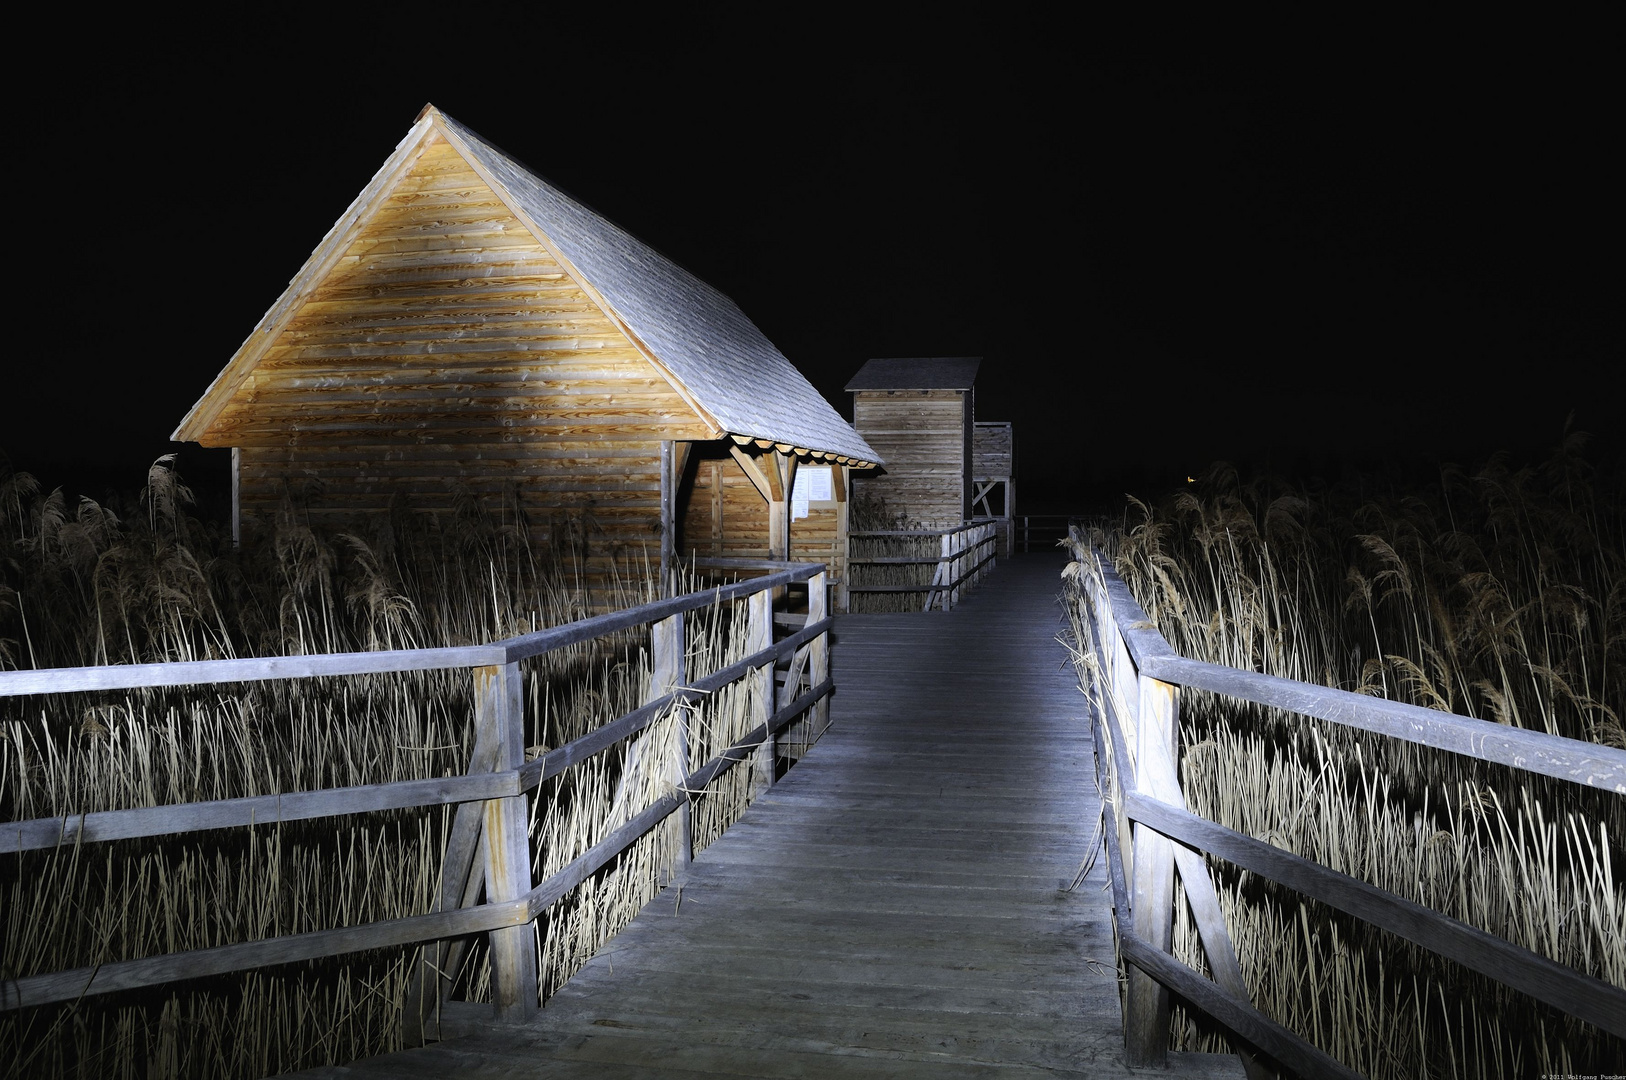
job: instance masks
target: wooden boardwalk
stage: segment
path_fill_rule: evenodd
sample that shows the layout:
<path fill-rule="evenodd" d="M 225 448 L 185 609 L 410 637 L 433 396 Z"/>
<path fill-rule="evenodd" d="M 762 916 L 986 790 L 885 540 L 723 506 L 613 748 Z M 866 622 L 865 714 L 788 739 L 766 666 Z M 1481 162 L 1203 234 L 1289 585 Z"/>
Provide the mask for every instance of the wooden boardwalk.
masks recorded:
<path fill-rule="evenodd" d="M 695 861 L 683 886 L 665 891 L 525 1027 L 493 1025 L 468 1037 L 308 1075 L 513 1078 L 699 1077 L 908 1078 L 1143 1076 L 1125 1070 L 1108 895 L 1099 865 L 1078 891 L 1067 892 L 1099 815 L 1084 703 L 1059 643 L 1059 555 L 1008 559 L 952 613 L 841 617 L 833 650 L 833 726 L 808 756 Z M 1171 1076 L 1240 1077 L 1237 1058 L 1177 1054 Z"/>

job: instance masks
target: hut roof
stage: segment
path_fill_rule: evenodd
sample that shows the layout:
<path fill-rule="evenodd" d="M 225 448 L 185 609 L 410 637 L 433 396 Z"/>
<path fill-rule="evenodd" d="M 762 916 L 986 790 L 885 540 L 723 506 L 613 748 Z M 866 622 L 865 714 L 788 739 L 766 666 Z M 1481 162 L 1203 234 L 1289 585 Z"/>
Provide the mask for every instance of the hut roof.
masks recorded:
<path fill-rule="evenodd" d="M 486 180 L 498 196 L 596 301 L 718 434 L 785 445 L 866 465 L 882 463 L 880 457 L 752 322 L 732 300 L 607 219 L 558 190 L 466 127 L 429 105 L 384 166 L 335 225 L 171 438 L 193 442 L 205 433 L 301 302 L 317 285 L 355 227 L 387 193 L 403 161 L 438 131 Z"/>
<path fill-rule="evenodd" d="M 877 390 L 938 389 L 966 390 L 972 388 L 981 357 L 921 357 L 917 358 L 882 358 L 869 360 L 845 386 L 846 391 Z"/>

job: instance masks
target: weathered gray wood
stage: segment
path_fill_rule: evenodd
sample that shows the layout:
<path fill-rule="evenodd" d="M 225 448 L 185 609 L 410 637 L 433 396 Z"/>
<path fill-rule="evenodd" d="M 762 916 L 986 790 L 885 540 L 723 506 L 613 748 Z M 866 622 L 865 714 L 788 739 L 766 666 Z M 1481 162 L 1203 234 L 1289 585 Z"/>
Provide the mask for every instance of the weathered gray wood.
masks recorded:
<path fill-rule="evenodd" d="M 209 685 L 227 683 L 388 673 L 470 667 L 505 661 L 501 644 L 464 647 L 181 662 L 12 671 L 0 672 L 0 697 L 168 686 Z"/>
<path fill-rule="evenodd" d="M 0 855 L 84 843 L 174 834 L 211 829 L 267 825 L 323 817 L 482 800 L 519 794 L 521 781 L 517 770 L 380 784 L 111 811 L 0 824 Z"/>
<path fill-rule="evenodd" d="M 772 595 L 765 591 L 752 595 L 749 601 L 746 649 L 755 654 L 767 649 L 771 645 L 773 632 L 772 611 Z M 749 676 L 752 719 L 765 726 L 775 709 L 773 666 L 769 664 L 757 669 Z M 759 751 L 754 773 L 754 784 L 762 791 L 774 785 L 777 765 L 776 742 L 770 733 L 764 740 Z"/>
<path fill-rule="evenodd" d="M 485 889 L 488 897 L 494 904 L 525 899 L 531 892 L 527 802 L 523 794 L 486 802 L 481 846 L 484 857 Z M 480 741 L 491 740 L 497 747 L 497 766 L 514 770 L 524 764 L 523 693 L 518 662 L 475 670 L 476 727 Z M 497 928 L 489 932 L 492 1001 L 497 1015 L 506 1020 L 522 1019 L 537 1008 L 539 996 L 533 931 L 526 925 Z"/>
<path fill-rule="evenodd" d="M 1174 878 L 1173 843 L 1146 825 L 1137 824 L 1134 830 L 1134 847 L 1131 909 L 1134 934 L 1163 953 L 1172 953 Z M 1167 987 L 1143 971 L 1134 968 L 1130 973 L 1126 1002 L 1126 1056 L 1130 1066 L 1166 1068 L 1171 1007 Z M 1176 722 L 1173 687 L 1141 677 L 1136 728 L 1136 756 L 1137 782 L 1146 784 L 1145 775 L 1154 769 L 1173 769 L 1172 750 Z"/>
<path fill-rule="evenodd" d="M 1169 646 L 1106 559 L 1096 554 L 1118 627 L 1140 672 L 1160 680 L 1237 698 L 1621 794 L 1626 794 L 1626 751 L 1340 690 L 1202 662 L 1179 656 Z"/>
<path fill-rule="evenodd" d="M 1247 1002 L 1234 999 L 1215 984 L 1179 962 L 1162 950 L 1131 933 L 1120 934 L 1120 945 L 1126 960 L 1179 993 L 1188 1001 L 1300 1076 L 1346 1080 L 1365 1080 L 1362 1076 L 1255 1009 Z"/>
<path fill-rule="evenodd" d="M 829 592 L 827 575 L 821 572 L 808 580 L 808 603 L 807 624 L 821 624 L 827 619 Z M 829 635 L 827 631 L 809 643 L 809 680 L 817 688 L 829 678 Z M 821 697 L 815 706 L 809 724 L 809 741 L 817 740 L 829 726 L 829 704 L 827 698 Z"/>
<path fill-rule="evenodd" d="M 531 917 L 523 900 L 519 900 L 368 924 L 118 962 L 0 982 L 0 1009 L 11 1010 L 101 994 L 349 953 L 413 944 L 424 941 L 490 931 L 500 927 L 523 926 Z"/>
<path fill-rule="evenodd" d="M 1333 722 L 1619 794 L 1626 794 L 1626 751 L 1600 745 L 1349 692 L 1175 657 L 1151 660 L 1146 671 L 1162 679 Z"/>
<path fill-rule="evenodd" d="M 672 589 L 676 525 L 677 474 L 675 474 L 674 445 L 672 440 L 661 440 L 659 452 L 660 494 L 660 568 L 662 597 L 671 595 Z"/>
<path fill-rule="evenodd" d="M 831 621 L 827 618 L 708 676 L 693 680 L 688 687 L 662 696 L 570 743 L 528 763 L 519 772 L 519 786 L 526 791 L 534 788 L 538 783 L 642 730 L 675 701 L 694 703 L 710 693 L 765 666 L 770 667 L 782 657 L 829 629 Z"/>
<path fill-rule="evenodd" d="M 1578 972 L 1431 909 L 1144 795 L 1127 800 L 1129 816 L 1164 834 L 1201 848 L 1382 928 L 1618 1036 L 1626 1038 L 1626 991 Z"/>
<path fill-rule="evenodd" d="M 417 956 L 403 1011 L 404 1036 L 408 1045 L 418 1045 L 434 1036 L 434 1024 L 455 983 L 468 948 L 466 938 L 427 942 Z M 440 888 L 435 910 L 442 912 L 477 905 L 484 878 L 480 844 L 485 808 L 482 804 L 466 803 L 458 805 L 442 859 Z M 479 739 L 483 732 L 477 727 L 476 740 L 471 752 L 469 770 L 471 775 L 489 772 L 502 756 L 494 738 Z"/>
<path fill-rule="evenodd" d="M 504 640 L 495 646 L 503 649 L 502 662 L 512 662 L 590 640 L 618 631 L 648 624 L 675 614 L 687 612 L 754 594 L 760 590 L 776 588 L 806 580 L 821 569 L 821 564 L 795 564 L 789 569 L 778 570 L 762 577 L 702 590 L 680 597 L 657 601 Z"/>
<path fill-rule="evenodd" d="M 684 685 L 687 679 L 685 660 L 684 617 L 678 614 L 656 623 L 652 627 L 652 671 L 650 691 L 652 697 L 668 697 L 673 690 Z M 674 782 L 681 788 L 690 769 L 689 723 L 691 710 L 679 703 L 673 716 L 676 726 L 674 756 L 671 767 Z M 679 837 L 677 861 L 672 873 L 682 875 L 692 858 L 693 842 L 691 806 L 689 798 L 684 798 L 677 811 L 679 818 Z"/>
<path fill-rule="evenodd" d="M 1245 1002 L 1252 1000 L 1202 855 L 1176 844 L 1174 858 L 1216 982 L 1233 997 Z M 1130 773 L 1122 728 L 1114 712 L 1110 695 L 1102 693 L 1100 720 L 1112 734 L 1115 768 L 1122 791 L 1143 790 L 1171 804 L 1184 805 L 1175 763 L 1173 742 L 1164 751 L 1142 757 L 1137 773 Z M 1148 696 L 1169 697 L 1168 703 L 1158 705 L 1176 719 L 1178 703 L 1170 686 L 1151 680 L 1137 679 L 1137 693 L 1144 706 Z M 1091 589 L 1086 592 L 1092 599 L 1091 609 L 1083 613 L 1096 657 L 1104 657 L 1100 634 L 1100 594 Z M 1241 1052 L 1242 1064 L 1252 1080 L 1267 1080 L 1267 1069 L 1246 1052 Z M 1119 831 L 1129 820 L 1120 807 L 1117 822 L 1103 821 L 1103 831 L 1112 833 L 1114 858 L 1122 858 L 1117 854 Z M 1177 741 L 1177 721 L 1169 737 Z M 1099 753 L 1102 732 L 1095 731 Z"/>

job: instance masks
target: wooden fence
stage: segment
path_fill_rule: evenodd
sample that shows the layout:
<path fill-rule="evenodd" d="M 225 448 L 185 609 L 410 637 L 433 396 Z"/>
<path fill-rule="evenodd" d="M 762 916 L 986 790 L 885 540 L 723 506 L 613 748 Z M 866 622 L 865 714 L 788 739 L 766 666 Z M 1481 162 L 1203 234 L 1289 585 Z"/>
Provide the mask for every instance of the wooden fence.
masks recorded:
<path fill-rule="evenodd" d="M 1125 1009 L 1126 1056 L 1132 1066 L 1159 1066 L 1167 1060 L 1171 990 L 1289 1069 L 1306 1076 L 1357 1077 L 1356 1073 L 1254 1008 L 1202 852 L 1206 852 L 1279 883 L 1480 973 L 1617 1036 L 1626 1037 L 1626 991 L 1440 913 L 1188 812 L 1178 780 L 1178 687 L 1202 690 L 1625 795 L 1626 751 L 1182 657 L 1161 636 L 1102 554 L 1092 550 L 1076 560 L 1083 597 L 1079 612 L 1101 721 L 1094 725 L 1097 758 L 1115 795 L 1103 830 L 1121 955 L 1130 967 Z M 1210 980 L 1171 956 L 1175 870 L 1179 873 L 1214 979 Z M 1250 1076 L 1270 1075 L 1244 1053 Z"/>
<path fill-rule="evenodd" d="M 494 1006 L 498 1017 L 519 1017 L 533 1010 L 540 997 L 531 922 L 669 816 L 681 813 L 680 863 L 691 855 L 690 800 L 737 763 L 756 754 L 771 784 L 777 734 L 806 713 L 815 738 L 827 723 L 830 691 L 826 573 L 822 564 L 778 564 L 766 575 L 483 645 L 451 648 L 0 672 L 0 697 L 151 687 L 174 687 L 446 669 L 469 669 L 476 701 L 474 746 L 467 775 L 6 822 L 0 826 L 0 854 L 123 839 L 448 804 L 458 806 L 444 856 L 439 909 L 422 915 L 27 976 L 0 982 L 0 1007 L 11 1010 L 135 988 L 374 949 L 429 943 L 408 1016 L 427 1023 L 449 992 L 458 937 L 489 934 Z M 676 788 L 544 881 L 532 884 L 526 794 L 568 767 L 631 737 L 674 709 L 679 721 Z M 651 626 L 653 669 L 650 699 L 638 708 L 530 761 L 525 760 L 520 661 L 644 625 Z M 740 679 L 756 681 L 754 728 L 699 769 L 687 770 L 686 707 Z M 747 601 L 749 656 L 723 669 L 694 679 L 685 671 L 684 614 L 734 599 Z M 774 642 L 773 593 L 803 581 L 809 590 L 805 625 Z M 775 693 L 775 664 L 790 658 L 784 688 Z M 483 877 L 486 902 L 476 903 Z"/>
<path fill-rule="evenodd" d="M 912 583 L 861 584 L 848 581 L 846 593 L 925 593 L 921 611 L 928 611 L 936 604 L 945 612 L 959 602 L 961 592 L 974 587 L 994 565 L 997 542 L 996 523 L 991 520 L 980 520 L 940 529 L 863 531 L 850 533 L 847 563 L 849 578 L 854 577 L 854 566 L 934 567 L 930 582 Z M 890 540 L 917 541 L 923 548 L 938 547 L 938 552 L 900 555 L 853 555 L 852 540 Z"/>

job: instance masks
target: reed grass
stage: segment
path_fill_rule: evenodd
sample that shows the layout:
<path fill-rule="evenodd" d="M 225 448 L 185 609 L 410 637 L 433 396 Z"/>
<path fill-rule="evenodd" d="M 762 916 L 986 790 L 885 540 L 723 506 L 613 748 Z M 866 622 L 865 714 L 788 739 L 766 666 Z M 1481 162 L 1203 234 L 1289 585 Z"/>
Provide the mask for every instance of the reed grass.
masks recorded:
<path fill-rule="evenodd" d="M 191 497 L 169 459 L 159 459 L 139 500 L 115 508 L 44 492 L 32 477 L 0 468 L 0 667 L 48 667 L 465 644 L 495 640 L 654 598 L 657 582 L 641 552 L 609 552 L 610 581 L 580 574 L 573 550 L 534 550 L 518 506 L 459 497 L 448 521 L 394 509 L 372 536 L 314 530 L 290 496 L 270 533 L 242 550 L 189 512 Z M 7 820 L 446 775 L 466 771 L 472 740 L 473 688 L 467 672 L 432 672 L 0 700 L 0 819 Z M 0 862 L 6 924 L 0 971 L 6 978 L 427 912 L 436 903 L 451 809 L 440 807 L 23 853 Z M 254 1077 L 386 1052 L 404 1044 L 403 996 L 418 950 L 395 949 L 0 1014 L 0 1057 L 17 1076 Z M 668 714 L 640 735 L 552 777 L 530 800 L 533 874 L 540 881 L 674 788 L 676 719 Z M 638 705 L 650 695 L 647 629 L 559 650 L 522 663 L 528 755 L 564 744 Z M 676 858 L 676 820 L 671 818 L 537 920 L 536 942 L 544 1001 L 660 888 Z M 743 601 L 690 614 L 684 642 L 692 678 L 744 656 Z M 690 733 L 690 770 L 744 733 L 755 705 L 748 687 L 729 687 L 695 710 Z M 751 768 L 740 766 L 716 782 L 696 803 L 696 847 L 704 846 L 738 816 L 753 791 Z M 489 968 L 477 941 L 455 991 L 470 1000 L 489 999 Z"/>
<path fill-rule="evenodd" d="M 906 564 L 849 564 L 848 572 L 852 585 L 913 586 L 920 591 L 894 592 L 849 592 L 849 608 L 852 613 L 898 613 L 922 611 L 937 569 L 936 563 Z M 853 536 L 849 542 L 849 559 L 888 557 L 936 559 L 941 555 L 941 540 L 934 536 Z M 924 524 L 892 509 L 882 497 L 862 491 L 853 500 L 850 511 L 850 528 L 853 533 L 912 530 L 937 527 Z"/>
<path fill-rule="evenodd" d="M 1154 505 L 1131 500 L 1124 522 L 1098 526 L 1091 533 L 1173 648 L 1188 656 L 1620 747 L 1626 696 L 1626 506 L 1617 477 L 1597 473 L 1573 435 L 1546 463 L 1517 470 L 1501 457 L 1474 473 L 1447 468 L 1434 488 L 1360 498 L 1337 488 L 1294 488 L 1215 467 L 1201 486 Z M 1626 800 L 1610 794 L 1203 693 L 1181 692 L 1180 775 L 1192 811 L 1441 911 L 1617 986 L 1626 986 Z M 1620 1041 L 1265 880 L 1211 860 L 1211 870 L 1256 1006 L 1358 1070 L 1375 1077 L 1507 1077 L 1604 1070 L 1626 1058 Z M 1177 1011 L 1175 1046 L 1210 1049 L 1224 1044 L 1211 1024 Z M 1176 955 L 1205 970 L 1196 930 L 1182 904 L 1176 924 Z M 1076 581 L 1067 594 L 1078 634 Z"/>

